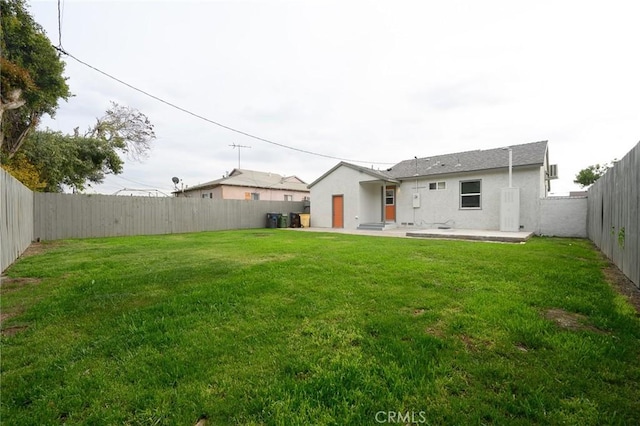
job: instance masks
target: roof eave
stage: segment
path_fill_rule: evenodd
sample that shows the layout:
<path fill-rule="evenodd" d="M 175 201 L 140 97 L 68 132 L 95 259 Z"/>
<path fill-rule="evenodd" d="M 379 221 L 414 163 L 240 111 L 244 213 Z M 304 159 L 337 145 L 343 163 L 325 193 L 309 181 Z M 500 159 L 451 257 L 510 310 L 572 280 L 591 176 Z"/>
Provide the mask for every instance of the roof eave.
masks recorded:
<path fill-rule="evenodd" d="M 317 179 L 307 186 L 309 189 L 324 179 L 331 174 L 340 167 L 344 166 L 380 179 L 381 181 L 385 181 L 397 183 L 401 183 L 397 179 L 392 177 L 383 175 L 383 174 L 373 170 L 342 161 L 334 166 L 330 170 L 326 172 Z"/>

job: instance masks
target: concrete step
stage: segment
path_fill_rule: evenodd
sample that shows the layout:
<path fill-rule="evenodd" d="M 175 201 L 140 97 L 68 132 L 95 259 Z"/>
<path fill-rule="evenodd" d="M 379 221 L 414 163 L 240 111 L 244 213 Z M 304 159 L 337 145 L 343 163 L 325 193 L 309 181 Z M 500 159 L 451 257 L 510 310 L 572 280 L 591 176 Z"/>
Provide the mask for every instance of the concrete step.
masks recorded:
<path fill-rule="evenodd" d="M 388 229 L 393 229 L 397 227 L 396 223 L 390 222 L 385 223 L 379 222 L 375 222 L 377 223 L 363 223 L 358 226 L 359 231 L 360 230 L 380 230 L 380 231 Z"/>

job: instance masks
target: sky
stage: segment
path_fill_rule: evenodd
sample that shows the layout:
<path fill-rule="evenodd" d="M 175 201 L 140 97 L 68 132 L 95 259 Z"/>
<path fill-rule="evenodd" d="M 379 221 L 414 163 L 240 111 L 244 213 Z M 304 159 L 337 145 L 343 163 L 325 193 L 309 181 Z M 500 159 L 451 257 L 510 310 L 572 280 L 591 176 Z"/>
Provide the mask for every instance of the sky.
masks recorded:
<path fill-rule="evenodd" d="M 40 126 L 71 133 L 75 127 L 87 128 L 110 107 L 111 101 L 142 111 L 154 123 L 156 136 L 149 158 L 139 163 L 127 158 L 122 175 L 112 175 L 86 191 L 109 194 L 128 188 L 172 192 L 174 175 L 187 187 L 217 179 L 239 166 L 243 168 L 297 176 L 309 184 L 342 160 L 363 166 L 384 169 L 406 159 L 549 140 L 550 163 L 558 165 L 559 178 L 551 183 L 552 193 L 562 195 L 581 188 L 573 182 L 578 171 L 590 165 L 620 159 L 640 141 L 640 57 L 638 53 L 640 2 L 574 0 L 498 1 L 291 1 L 256 0 L 196 1 L 60 1 L 60 29 L 58 25 L 58 1 L 30 1 L 30 12 L 52 41 L 78 59 L 168 103 L 160 102 L 66 56 L 65 74 L 74 97 L 62 102 L 54 118 L 45 118 Z M 166 103 L 173 104 L 202 118 L 181 111 Z"/>

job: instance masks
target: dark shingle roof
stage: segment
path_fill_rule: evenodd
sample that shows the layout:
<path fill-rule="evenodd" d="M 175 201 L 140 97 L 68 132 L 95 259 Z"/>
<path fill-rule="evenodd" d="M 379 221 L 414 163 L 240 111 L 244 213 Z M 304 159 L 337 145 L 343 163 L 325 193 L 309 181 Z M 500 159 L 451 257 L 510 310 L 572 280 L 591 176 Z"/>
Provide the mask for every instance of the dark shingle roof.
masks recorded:
<path fill-rule="evenodd" d="M 424 176 L 485 170 L 508 167 L 508 152 L 503 147 L 485 150 L 479 150 L 448 154 L 402 161 L 387 171 L 389 175 L 397 179 L 419 176 Z M 547 150 L 547 140 L 519 145 L 511 145 L 513 162 L 513 167 L 540 165 L 544 163 Z"/>

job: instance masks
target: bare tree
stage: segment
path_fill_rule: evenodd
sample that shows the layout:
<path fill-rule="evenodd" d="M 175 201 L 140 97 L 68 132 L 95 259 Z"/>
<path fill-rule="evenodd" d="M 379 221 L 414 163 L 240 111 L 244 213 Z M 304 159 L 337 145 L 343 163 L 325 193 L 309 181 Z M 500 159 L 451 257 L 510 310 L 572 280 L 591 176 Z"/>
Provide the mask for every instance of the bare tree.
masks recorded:
<path fill-rule="evenodd" d="M 111 102 L 111 108 L 106 111 L 105 115 L 97 120 L 96 124 L 85 133 L 85 136 L 98 139 L 104 140 L 115 149 L 127 154 L 128 158 L 139 161 L 148 157 L 151 147 L 151 143 L 155 138 L 154 127 L 146 115 L 136 109 Z"/>

